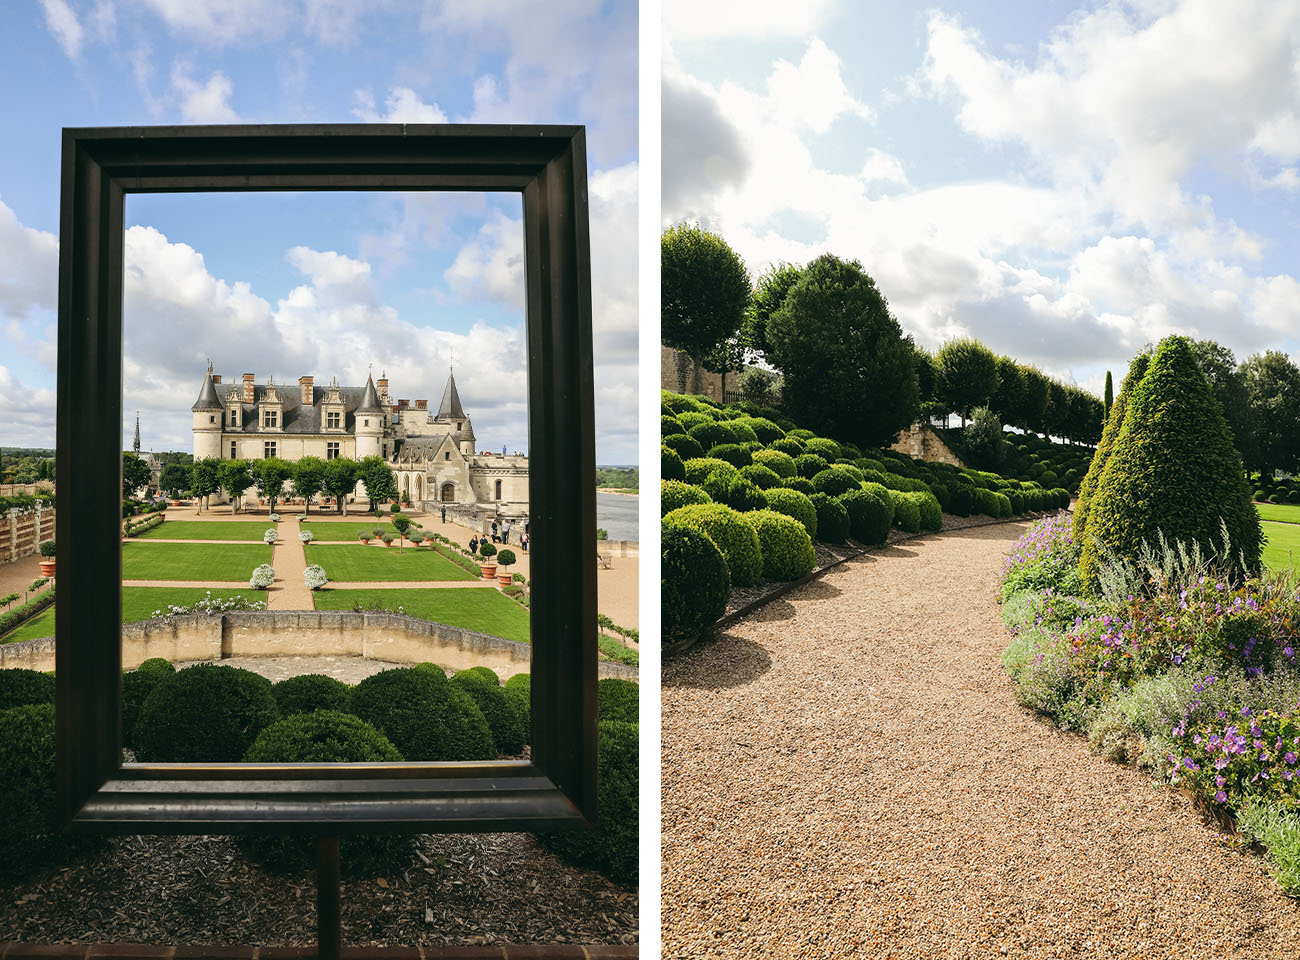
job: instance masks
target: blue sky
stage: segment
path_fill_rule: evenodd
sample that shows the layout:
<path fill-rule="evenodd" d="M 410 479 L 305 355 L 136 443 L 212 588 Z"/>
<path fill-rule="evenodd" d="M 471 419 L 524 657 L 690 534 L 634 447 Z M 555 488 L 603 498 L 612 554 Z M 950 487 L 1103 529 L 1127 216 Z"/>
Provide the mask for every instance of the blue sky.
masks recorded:
<path fill-rule="evenodd" d="M 637 9 L 621 0 L 447 0 L 435 3 L 263 0 L 32 0 L 0 5 L 0 80 L 10 92 L 0 111 L 8 135 L 0 156 L 0 400 L 7 408 L 0 444 L 52 445 L 60 130 L 65 126 L 201 123 L 358 122 L 578 123 L 587 125 L 593 247 L 598 460 L 610 463 L 636 462 Z M 359 384 L 370 366 L 388 371 L 393 396 L 438 401 L 454 353 L 458 386 L 483 448 L 526 448 L 521 208 L 515 195 L 304 193 L 138 196 L 127 199 L 125 438 L 139 408 L 146 448 L 190 449 L 189 410 L 209 356 L 227 378 L 249 371 L 290 382 L 305 374 Z"/>
<path fill-rule="evenodd" d="M 1241 358 L 1267 348 L 1300 352 L 1300 284 L 1296 284 L 1300 205 L 1300 7 L 1257 0 L 1232 4 L 1201 0 L 899 4 L 816 0 L 801 5 L 723 0 L 702 14 L 699 5 L 666 0 L 663 54 L 664 224 L 694 219 L 723 234 L 756 275 L 776 260 L 803 263 L 826 251 L 858 259 L 877 282 L 906 330 L 931 349 L 951 337 L 973 334 L 996 348 L 1100 393 L 1107 368 L 1120 377 L 1137 349 L 1172 332 L 1214 338 Z"/>

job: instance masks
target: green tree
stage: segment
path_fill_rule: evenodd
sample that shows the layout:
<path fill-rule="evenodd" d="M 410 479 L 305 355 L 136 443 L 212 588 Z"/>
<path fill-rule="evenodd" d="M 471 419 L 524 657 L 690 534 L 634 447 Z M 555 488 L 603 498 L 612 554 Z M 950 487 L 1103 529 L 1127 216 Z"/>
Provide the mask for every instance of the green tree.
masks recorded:
<path fill-rule="evenodd" d="M 1248 358 L 1241 366 L 1250 417 L 1249 438 L 1247 445 L 1248 462 L 1251 467 L 1270 475 L 1277 469 L 1295 473 L 1300 469 L 1300 369 L 1282 352 L 1270 350 Z"/>
<path fill-rule="evenodd" d="M 1024 429 L 1037 433 L 1045 432 L 1046 415 L 1051 395 L 1049 378 L 1035 367 L 1024 367 L 1026 386 L 1025 399 L 1022 411 Z"/>
<path fill-rule="evenodd" d="M 216 458 L 204 458 L 194 462 L 190 469 L 190 490 L 198 500 L 198 513 L 206 504 L 206 498 L 217 491 L 220 485 L 218 469 L 221 462 Z"/>
<path fill-rule="evenodd" d="M 252 461 L 250 465 L 250 473 L 258 489 L 260 496 L 269 500 L 269 511 L 275 512 L 276 502 L 282 497 L 284 485 L 293 477 L 293 464 L 278 457 L 269 457 Z"/>
<path fill-rule="evenodd" d="M 1028 387 L 1025 368 L 1011 357 L 1000 355 L 997 359 L 997 366 L 999 385 L 989 400 L 989 407 L 998 414 L 1004 424 L 1024 427 L 1026 402 Z"/>
<path fill-rule="evenodd" d="M 952 409 L 936 395 L 937 376 L 934 356 L 927 349 L 919 345 L 914 345 L 914 366 L 917 378 L 919 406 L 921 417 L 926 422 L 941 417 L 946 418 Z"/>
<path fill-rule="evenodd" d="M 360 465 L 355 460 L 341 457 L 326 461 L 322 480 L 323 488 L 336 498 L 336 511 L 346 516 L 346 496 L 356 488 Z"/>
<path fill-rule="evenodd" d="M 254 484 L 247 460 L 232 459 L 220 461 L 217 471 L 218 481 L 232 502 L 232 514 L 237 511 L 239 500 L 247 489 Z"/>
<path fill-rule="evenodd" d="M 963 429 L 963 438 L 967 447 L 984 469 L 997 470 L 1001 463 L 1005 446 L 1003 435 L 1003 426 L 996 412 L 985 405 L 973 410 L 969 424 Z"/>
<path fill-rule="evenodd" d="M 960 414 L 964 429 L 972 408 L 985 405 L 999 388 L 998 357 L 990 350 L 974 338 L 962 338 L 947 342 L 935 353 L 934 360 L 936 375 L 935 393 L 953 410 Z"/>
<path fill-rule="evenodd" d="M 1191 342 L 1191 349 L 1215 396 L 1221 405 L 1238 449 L 1249 464 L 1252 458 L 1248 456 L 1253 439 L 1252 418 L 1243 369 L 1239 366 L 1231 350 L 1212 340 L 1200 340 Z"/>
<path fill-rule="evenodd" d="M 318 457 L 306 456 L 297 461 L 293 466 L 294 493 L 305 498 L 304 516 L 309 513 L 310 499 L 324 488 L 324 481 L 326 461 Z"/>
<path fill-rule="evenodd" d="M 1239 573 L 1252 574 L 1258 572 L 1263 535 L 1231 431 L 1186 338 L 1169 336 L 1158 345 L 1144 377 L 1134 390 L 1109 459 L 1102 471 L 1086 522 L 1079 569 L 1086 583 L 1096 585 L 1101 544 L 1122 558 L 1133 560 L 1144 542 L 1155 545 L 1161 533 L 1169 543 L 1197 544 L 1207 551 L 1222 551 L 1221 525 L 1227 528 L 1232 556 L 1229 560 Z"/>
<path fill-rule="evenodd" d="M 1103 430 L 1106 422 L 1108 422 L 1111 408 L 1113 403 L 1113 388 L 1111 371 L 1107 369 L 1105 380 L 1103 404 Z"/>
<path fill-rule="evenodd" d="M 1064 384 L 1052 378 L 1048 378 L 1049 396 L 1049 401 L 1043 415 L 1042 421 L 1045 432 L 1049 435 L 1064 439 L 1068 429 L 1070 416 L 1069 395 Z"/>
<path fill-rule="evenodd" d="M 745 313 L 741 331 L 741 340 L 745 347 L 766 357 L 770 347 L 767 337 L 767 325 L 771 316 L 781 305 L 790 289 L 802 275 L 802 268 L 791 263 L 781 262 L 772 266 L 759 277 Z"/>
<path fill-rule="evenodd" d="M 1117 400 L 1112 404 L 1109 417 L 1085 477 L 1081 483 L 1072 519 L 1072 537 L 1075 543 L 1083 544 L 1087 518 L 1098 482 L 1113 449 L 1115 441 L 1123 424 L 1129 402 L 1135 388 L 1145 375 L 1150 358 L 1149 353 L 1140 353 L 1131 361 Z"/>
<path fill-rule="evenodd" d="M 396 498 L 397 494 L 397 485 L 391 469 L 384 459 L 378 456 L 368 456 L 358 461 L 358 477 L 365 486 L 369 502 L 369 509 L 373 512 L 377 504 Z"/>
<path fill-rule="evenodd" d="M 149 467 L 143 460 L 134 453 L 126 452 L 123 456 L 123 465 L 122 469 L 123 481 L 123 496 L 130 499 L 139 488 L 149 485 L 151 477 Z"/>
<path fill-rule="evenodd" d="M 177 464 L 170 464 L 163 467 L 160 475 L 159 486 L 162 491 L 166 491 L 174 497 L 189 489 L 191 476 L 189 470 Z"/>
<path fill-rule="evenodd" d="M 661 334 L 663 344 L 683 351 L 694 361 L 695 371 L 692 391 L 699 394 L 702 368 L 707 355 L 719 349 L 740 330 L 750 295 L 750 278 L 742 261 L 721 237 L 693 225 L 680 224 L 664 232 L 661 238 Z"/>
<path fill-rule="evenodd" d="M 767 324 L 772 361 L 782 371 L 785 409 L 793 420 L 824 435 L 846 440 L 865 448 L 885 445 L 917 418 L 919 407 L 914 345 L 889 311 L 887 301 L 857 261 L 846 261 L 828 253 L 811 262 Z"/>

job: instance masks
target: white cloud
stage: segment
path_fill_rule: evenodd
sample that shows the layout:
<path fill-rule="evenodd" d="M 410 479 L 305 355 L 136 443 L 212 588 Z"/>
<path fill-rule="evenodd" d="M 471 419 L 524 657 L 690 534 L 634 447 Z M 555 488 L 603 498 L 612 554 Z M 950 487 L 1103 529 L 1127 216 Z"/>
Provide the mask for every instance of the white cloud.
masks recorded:
<path fill-rule="evenodd" d="M 35 308 L 55 309 L 57 305 L 58 240 L 53 234 L 24 226 L 12 209 L 0 200 L 0 315 L 15 321 L 27 318 Z"/>
<path fill-rule="evenodd" d="M 240 119 L 229 103 L 233 90 L 232 83 L 222 71 L 216 71 L 202 84 L 191 78 L 189 65 L 176 61 L 172 67 L 171 78 L 182 119 L 188 123 L 236 123 Z"/>
<path fill-rule="evenodd" d="M 41 0 L 47 27 L 67 56 L 75 62 L 79 60 L 84 39 L 84 31 L 75 13 L 65 0 Z"/>
<path fill-rule="evenodd" d="M 893 155 L 872 146 L 868 151 L 859 177 L 866 183 L 891 183 L 907 187 L 908 181 L 900 159 Z"/>
<path fill-rule="evenodd" d="M 399 86 L 391 88 L 385 103 L 388 112 L 381 114 L 376 108 L 373 94 L 368 90 L 355 90 L 356 107 L 352 110 L 353 115 L 363 122 L 396 123 L 447 123 L 448 117 L 437 104 L 425 104 L 417 93 L 408 87 Z"/>
<path fill-rule="evenodd" d="M 193 0 L 144 0 L 145 4 L 161 17 L 172 31 L 209 45 L 220 45 L 250 38 L 271 39 L 281 35 L 292 17 L 297 14 L 296 5 L 278 0 L 206 0 L 200 3 Z"/>
<path fill-rule="evenodd" d="M 870 121 L 875 117 L 872 107 L 853 98 L 842 79 L 840 59 L 819 38 L 813 37 L 797 66 L 784 60 L 777 60 L 768 79 L 768 106 L 775 121 L 789 127 L 805 126 L 815 133 L 825 133 L 840 115 L 848 114 Z"/>
<path fill-rule="evenodd" d="M 804 0 L 795 4 L 785 0 L 711 0 L 707 4 L 688 0 L 664 0 L 662 13 L 665 32 L 678 36 L 702 39 L 743 37 L 752 39 L 787 36 L 806 37 L 821 26 L 833 5 L 833 0 Z"/>
<path fill-rule="evenodd" d="M 485 298 L 495 299 L 522 311 L 524 304 L 524 260 L 522 220 L 509 217 L 499 211 L 494 212 L 475 237 L 463 247 L 444 274 L 444 278 L 453 291 L 464 299 Z"/>
<path fill-rule="evenodd" d="M 0 363 L 0 405 L 4 410 L 4 436 L 6 446 L 54 447 L 55 443 L 53 413 L 57 404 L 54 390 L 22 382 L 10 369 Z"/>

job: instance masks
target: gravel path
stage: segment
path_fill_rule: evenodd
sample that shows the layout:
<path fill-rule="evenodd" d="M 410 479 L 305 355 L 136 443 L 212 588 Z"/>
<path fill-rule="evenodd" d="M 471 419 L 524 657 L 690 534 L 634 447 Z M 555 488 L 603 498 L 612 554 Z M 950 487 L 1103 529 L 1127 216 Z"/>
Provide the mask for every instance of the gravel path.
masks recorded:
<path fill-rule="evenodd" d="M 1183 796 L 1156 789 L 1146 774 L 1094 757 L 1081 737 L 1058 731 L 1018 706 L 997 659 L 1007 640 L 994 598 L 1001 557 L 1026 527 L 1021 522 L 922 537 L 851 561 L 758 610 L 721 636 L 665 664 L 663 686 L 663 956 L 1156 958 L 1295 958 L 1300 952 L 1300 907 L 1276 890 L 1262 859 L 1240 850 L 1205 824 Z"/>

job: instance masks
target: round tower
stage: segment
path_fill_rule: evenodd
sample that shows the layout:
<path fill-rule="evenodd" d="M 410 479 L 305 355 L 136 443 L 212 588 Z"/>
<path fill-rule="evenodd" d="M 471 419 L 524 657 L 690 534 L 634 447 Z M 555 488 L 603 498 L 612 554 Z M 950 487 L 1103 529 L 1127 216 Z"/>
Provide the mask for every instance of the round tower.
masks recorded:
<path fill-rule="evenodd" d="M 209 365 L 199 396 L 192 408 L 193 416 L 193 455 L 195 460 L 212 457 L 219 458 L 221 454 L 221 442 L 224 414 L 224 408 L 217 395 L 213 381 L 212 366 Z"/>
<path fill-rule="evenodd" d="M 380 441 L 383 431 L 382 422 L 384 414 L 373 379 L 369 375 L 360 404 L 355 413 L 356 458 L 360 459 L 369 456 L 379 456 L 381 452 Z"/>

